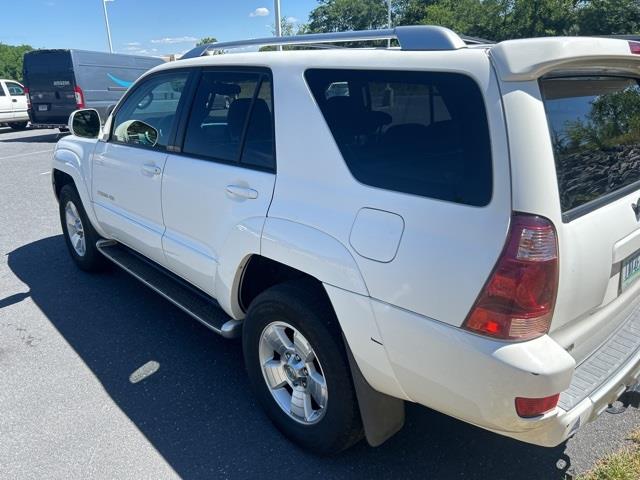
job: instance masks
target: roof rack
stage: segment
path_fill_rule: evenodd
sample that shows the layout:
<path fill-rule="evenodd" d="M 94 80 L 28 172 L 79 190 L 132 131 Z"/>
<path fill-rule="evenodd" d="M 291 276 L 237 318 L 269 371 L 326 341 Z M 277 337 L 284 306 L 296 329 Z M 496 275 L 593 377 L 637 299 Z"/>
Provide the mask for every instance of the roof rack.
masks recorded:
<path fill-rule="evenodd" d="M 439 50 L 455 50 L 464 48 L 469 44 L 485 44 L 493 42 L 473 37 L 460 36 L 451 30 L 440 26 L 420 25 L 418 26 L 400 26 L 389 29 L 355 31 L 330 33 L 308 34 L 279 37 L 272 37 L 225 42 L 212 43 L 198 46 L 184 54 L 181 58 L 186 59 L 207 55 L 211 52 L 218 50 L 260 46 L 305 45 L 320 46 L 317 44 L 356 42 L 393 39 L 397 40 L 402 50 L 418 51 Z"/>

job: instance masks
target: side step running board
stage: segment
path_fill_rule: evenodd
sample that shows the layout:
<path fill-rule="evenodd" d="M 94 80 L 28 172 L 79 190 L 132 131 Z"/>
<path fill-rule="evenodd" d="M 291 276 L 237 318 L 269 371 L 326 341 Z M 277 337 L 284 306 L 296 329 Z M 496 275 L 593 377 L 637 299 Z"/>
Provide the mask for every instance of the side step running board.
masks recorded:
<path fill-rule="evenodd" d="M 162 267 L 145 258 L 136 252 L 113 240 L 101 240 L 96 243 L 96 247 L 104 256 L 130 274 L 174 304 L 188 314 L 212 330 L 226 338 L 235 338 L 241 335 L 242 322 L 231 318 L 225 313 L 213 299 Z"/>

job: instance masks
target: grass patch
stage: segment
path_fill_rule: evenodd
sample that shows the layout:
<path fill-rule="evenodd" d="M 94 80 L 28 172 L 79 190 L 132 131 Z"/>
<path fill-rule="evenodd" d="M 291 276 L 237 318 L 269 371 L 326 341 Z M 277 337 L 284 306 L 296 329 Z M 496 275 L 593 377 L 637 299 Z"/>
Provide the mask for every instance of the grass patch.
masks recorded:
<path fill-rule="evenodd" d="M 633 443 L 619 451 L 609 455 L 599 461 L 591 471 L 584 475 L 577 477 L 577 480 L 636 480 L 640 479 L 640 429 L 633 432 L 628 439 Z"/>

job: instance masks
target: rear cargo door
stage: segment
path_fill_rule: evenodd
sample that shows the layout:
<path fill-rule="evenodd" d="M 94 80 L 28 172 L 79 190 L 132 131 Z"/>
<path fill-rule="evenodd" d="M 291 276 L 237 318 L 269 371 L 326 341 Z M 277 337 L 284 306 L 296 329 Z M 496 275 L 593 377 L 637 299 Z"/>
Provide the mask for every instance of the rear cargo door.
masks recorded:
<path fill-rule="evenodd" d="M 640 291 L 640 161 L 640 80 L 630 75 L 581 75 L 563 74 L 542 78 L 540 84 L 554 155 L 562 222 L 558 225 L 561 268 L 559 293 L 551 333 L 580 361 L 601 344 L 628 316 L 627 310 Z"/>
<path fill-rule="evenodd" d="M 75 81 L 70 52 L 61 50 L 59 51 L 37 51 L 26 55 L 24 67 L 26 85 L 29 89 L 32 106 L 32 118 L 34 124 L 50 124 L 63 125 L 67 123 L 69 116 L 76 108 L 76 102 L 74 90 Z"/>

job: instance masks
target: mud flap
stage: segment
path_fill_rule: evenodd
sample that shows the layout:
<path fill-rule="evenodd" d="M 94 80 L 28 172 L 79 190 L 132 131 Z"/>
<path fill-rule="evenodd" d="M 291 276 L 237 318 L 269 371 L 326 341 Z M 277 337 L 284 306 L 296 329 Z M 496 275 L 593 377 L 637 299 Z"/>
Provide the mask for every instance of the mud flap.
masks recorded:
<path fill-rule="evenodd" d="M 361 372 L 345 338 L 344 340 L 345 347 L 347 352 L 354 385 L 357 397 L 366 439 L 369 445 L 376 447 L 382 444 L 402 429 L 405 419 L 405 411 L 404 400 L 389 396 L 373 389 L 368 383 Z"/>

